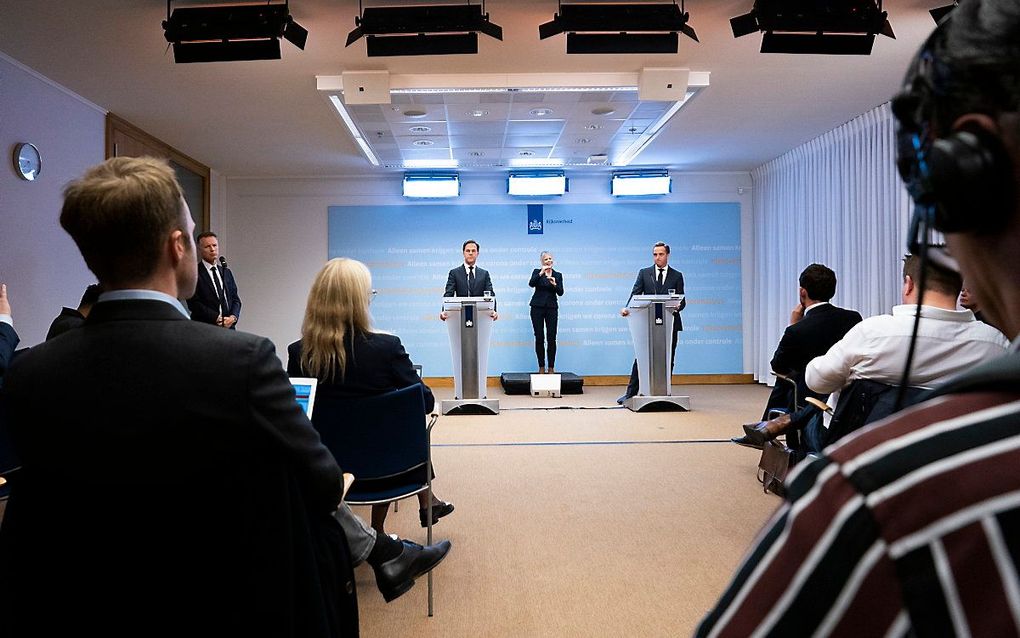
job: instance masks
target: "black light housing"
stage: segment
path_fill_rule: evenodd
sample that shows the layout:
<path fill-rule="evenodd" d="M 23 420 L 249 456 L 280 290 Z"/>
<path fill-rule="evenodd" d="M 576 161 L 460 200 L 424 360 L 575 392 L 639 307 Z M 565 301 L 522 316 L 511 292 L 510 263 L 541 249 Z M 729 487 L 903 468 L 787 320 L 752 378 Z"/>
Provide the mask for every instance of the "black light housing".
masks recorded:
<path fill-rule="evenodd" d="M 186 63 L 250 60 L 281 59 L 280 38 L 285 38 L 303 51 L 309 33 L 294 21 L 289 11 L 289 0 L 281 4 L 245 4 L 178 8 L 171 10 L 172 0 L 167 1 L 167 20 L 162 23 L 167 41 L 173 45 L 175 63 Z"/>
<path fill-rule="evenodd" d="M 348 34 L 347 47 L 365 35 L 368 57 L 418 55 L 473 54 L 478 52 L 477 33 L 481 32 L 502 41 L 502 28 L 489 20 L 489 15 L 484 12 L 484 5 L 461 4 L 457 5 L 439 5 L 365 8 L 360 16 L 355 19 L 356 28 Z"/>
<path fill-rule="evenodd" d="M 882 6 L 882 0 L 844 0 L 837 2 L 806 2 L 802 0 L 755 0 L 751 13 L 731 18 L 731 27 L 735 38 L 759 31 L 763 32 L 761 53 L 820 54 L 843 55 L 870 55 L 876 34 L 896 38 Z"/>
<path fill-rule="evenodd" d="M 929 12 L 935 22 L 938 23 L 949 13 L 958 6 L 958 2 L 954 2 L 951 4 L 931 9 Z"/>
<path fill-rule="evenodd" d="M 567 33 L 567 54 L 677 53 L 679 44 L 678 34 L 682 33 L 695 41 L 699 41 L 694 29 L 689 26 L 689 14 L 676 4 L 561 4 L 553 20 L 539 26 L 540 39 L 545 39 L 561 33 Z"/>

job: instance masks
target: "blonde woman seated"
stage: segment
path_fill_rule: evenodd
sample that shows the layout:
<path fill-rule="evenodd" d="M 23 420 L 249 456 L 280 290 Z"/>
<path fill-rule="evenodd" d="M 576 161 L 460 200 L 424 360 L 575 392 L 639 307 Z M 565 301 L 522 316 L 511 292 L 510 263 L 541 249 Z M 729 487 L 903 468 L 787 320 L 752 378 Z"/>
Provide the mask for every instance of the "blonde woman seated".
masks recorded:
<path fill-rule="evenodd" d="M 329 261 L 316 277 L 309 295 L 302 327 L 302 339 L 288 346 L 288 375 L 313 377 L 319 380 L 319 396 L 359 397 L 379 394 L 421 383 L 424 391 L 425 413 L 434 409 L 435 399 L 430 389 L 422 383 L 398 337 L 373 330 L 368 307 L 374 294 L 369 269 L 362 262 L 345 258 L 336 258 Z M 389 506 L 384 504 L 372 507 L 372 527 L 382 534 Z M 433 523 L 452 512 L 455 506 L 433 497 Z M 427 525 L 427 495 L 419 492 L 420 520 L 423 527 Z"/>

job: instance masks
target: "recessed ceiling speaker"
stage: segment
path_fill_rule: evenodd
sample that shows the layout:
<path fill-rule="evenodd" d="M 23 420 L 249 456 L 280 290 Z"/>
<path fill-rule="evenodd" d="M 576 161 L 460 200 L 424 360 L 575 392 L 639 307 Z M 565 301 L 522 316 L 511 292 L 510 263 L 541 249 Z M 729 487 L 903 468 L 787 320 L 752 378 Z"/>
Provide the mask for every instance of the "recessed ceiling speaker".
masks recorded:
<path fill-rule="evenodd" d="M 678 101 L 683 100 L 687 92 L 689 77 L 689 70 L 676 68 L 644 68 L 640 73 L 638 94 L 641 101 Z"/>
<path fill-rule="evenodd" d="M 348 105 L 369 104 L 391 104 L 390 89 L 390 75 L 388 71 L 348 71 L 342 73 L 343 93 L 343 102 Z"/>

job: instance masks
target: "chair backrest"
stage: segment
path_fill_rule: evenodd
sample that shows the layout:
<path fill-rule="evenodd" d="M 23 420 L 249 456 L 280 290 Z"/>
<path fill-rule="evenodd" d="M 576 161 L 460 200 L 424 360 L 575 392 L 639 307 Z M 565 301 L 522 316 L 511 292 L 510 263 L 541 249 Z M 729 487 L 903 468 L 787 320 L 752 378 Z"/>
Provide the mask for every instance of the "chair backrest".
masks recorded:
<path fill-rule="evenodd" d="M 323 389 L 318 395 L 312 422 L 326 446 L 333 454 L 343 471 L 351 473 L 359 480 L 388 477 L 425 463 L 428 457 L 428 444 L 422 384 L 415 385 L 378 395 L 354 398 L 331 396 Z"/>
<path fill-rule="evenodd" d="M 842 390 L 830 424 L 824 446 L 829 445 L 866 425 L 886 417 L 894 413 L 899 386 L 866 379 L 858 379 Z M 908 387 L 904 393 L 904 400 L 901 409 L 919 402 L 928 391 L 924 388 Z"/>

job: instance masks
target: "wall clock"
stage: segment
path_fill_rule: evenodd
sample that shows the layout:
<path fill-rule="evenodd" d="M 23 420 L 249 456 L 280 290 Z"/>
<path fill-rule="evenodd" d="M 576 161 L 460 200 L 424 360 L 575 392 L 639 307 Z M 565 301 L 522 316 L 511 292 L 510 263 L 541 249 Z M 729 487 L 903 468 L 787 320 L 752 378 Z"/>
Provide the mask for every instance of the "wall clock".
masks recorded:
<path fill-rule="evenodd" d="M 41 157 L 37 148 L 32 143 L 20 143 L 15 146 L 13 156 L 13 162 L 15 171 L 19 177 L 28 181 L 34 181 L 39 176 L 41 169 Z"/>

